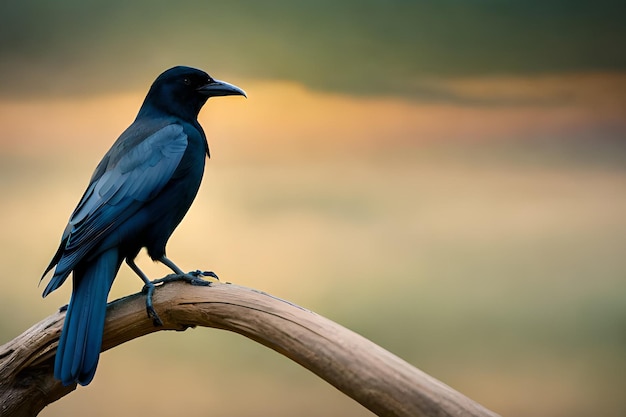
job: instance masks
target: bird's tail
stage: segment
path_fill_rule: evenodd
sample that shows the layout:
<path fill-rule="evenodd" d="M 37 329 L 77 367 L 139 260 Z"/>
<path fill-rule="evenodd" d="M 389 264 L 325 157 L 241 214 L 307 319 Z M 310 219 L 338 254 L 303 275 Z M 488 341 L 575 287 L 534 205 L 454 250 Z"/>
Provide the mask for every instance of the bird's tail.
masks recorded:
<path fill-rule="evenodd" d="M 95 374 L 101 348 L 108 294 L 118 269 L 121 263 L 118 258 L 118 253 L 116 249 L 111 249 L 99 255 L 87 265 L 81 265 L 74 270 L 73 289 L 72 296 L 67 311 L 56 355 L 54 374 L 65 386 L 77 382 L 82 385 L 86 385 L 90 383 Z"/>

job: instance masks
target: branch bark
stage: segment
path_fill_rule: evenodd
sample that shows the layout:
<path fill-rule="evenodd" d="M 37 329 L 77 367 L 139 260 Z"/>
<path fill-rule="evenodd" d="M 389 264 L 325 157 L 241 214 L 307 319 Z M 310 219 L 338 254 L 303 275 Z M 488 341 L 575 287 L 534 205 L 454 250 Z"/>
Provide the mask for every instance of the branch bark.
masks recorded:
<path fill-rule="evenodd" d="M 363 337 L 321 316 L 288 302 L 259 291 L 231 284 L 214 284 L 210 287 L 199 287 L 181 283 L 173 283 L 158 287 L 154 294 L 154 306 L 164 323 L 164 327 L 154 327 L 146 315 L 144 295 L 137 294 L 112 302 L 108 307 L 102 350 L 106 350 L 133 339 L 159 330 L 182 330 L 197 326 L 212 327 L 236 332 L 277 351 L 313 372 L 376 414 L 383 416 L 498 416 L 492 412 Z M 13 340 L 0 347 L 0 416 L 35 416 L 48 404 L 70 393 L 76 386 L 65 387 L 53 378 L 53 361 L 65 313 L 58 312 L 38 323 Z"/>

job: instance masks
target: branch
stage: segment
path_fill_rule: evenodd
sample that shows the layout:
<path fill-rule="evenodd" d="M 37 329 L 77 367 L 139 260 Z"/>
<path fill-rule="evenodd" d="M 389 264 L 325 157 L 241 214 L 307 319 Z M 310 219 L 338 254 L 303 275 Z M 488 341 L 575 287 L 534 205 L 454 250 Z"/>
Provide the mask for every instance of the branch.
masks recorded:
<path fill-rule="evenodd" d="M 158 287 L 154 294 L 154 306 L 164 323 L 164 327 L 154 327 L 145 310 L 145 297 L 139 293 L 110 303 L 108 307 L 102 350 L 107 350 L 135 338 L 161 330 L 184 330 L 189 327 L 201 326 L 223 329 L 239 333 L 288 357 L 316 374 L 376 414 L 386 416 L 493 416 L 497 415 L 361 336 L 323 317 L 288 302 L 259 291 L 230 284 L 214 284 L 210 287 L 191 286 L 184 283 L 173 283 Z M 0 416 L 35 416 L 48 404 L 70 393 L 76 386 L 65 387 L 53 377 L 53 361 L 65 313 L 59 312 L 41 321 L 13 340 L 0 347 Z"/>

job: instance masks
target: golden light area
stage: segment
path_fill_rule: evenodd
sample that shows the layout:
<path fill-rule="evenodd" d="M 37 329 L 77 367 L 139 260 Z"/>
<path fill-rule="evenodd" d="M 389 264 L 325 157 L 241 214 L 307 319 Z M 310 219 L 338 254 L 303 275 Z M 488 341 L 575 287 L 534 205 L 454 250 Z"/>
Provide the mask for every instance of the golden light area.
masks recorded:
<path fill-rule="evenodd" d="M 626 110 L 626 77 L 622 74 L 593 74 L 555 76 L 429 80 L 427 86 L 454 95 L 447 100 L 425 101 L 388 97 L 361 97 L 313 91 L 295 83 L 237 80 L 248 92 L 249 98 L 242 104 L 238 98 L 212 99 L 200 116 L 212 144 L 213 139 L 223 141 L 235 138 L 256 152 L 260 148 L 266 152 L 277 151 L 282 147 L 307 147 L 318 148 L 356 146 L 392 146 L 398 143 L 414 143 L 448 140 L 462 141 L 519 139 L 525 137 L 565 135 L 606 125 L 624 126 L 623 114 Z M 3 100 L 0 104 L 0 140 L 4 151 L 52 150 L 71 145 L 84 146 L 91 144 L 105 149 L 134 118 L 145 92 L 138 91 L 133 93 L 71 98 Z"/>

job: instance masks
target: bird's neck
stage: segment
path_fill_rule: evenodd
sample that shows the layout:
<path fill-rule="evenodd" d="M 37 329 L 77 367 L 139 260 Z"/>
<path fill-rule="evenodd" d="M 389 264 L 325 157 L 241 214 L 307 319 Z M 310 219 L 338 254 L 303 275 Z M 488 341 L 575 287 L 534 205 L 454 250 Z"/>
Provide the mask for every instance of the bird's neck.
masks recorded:
<path fill-rule="evenodd" d="M 197 123 L 197 118 L 201 108 L 204 103 L 196 103 L 192 101 L 187 101 L 181 104 L 174 97 L 167 97 L 167 94 L 158 93 L 151 90 L 147 95 L 138 113 L 137 118 L 149 116 L 150 117 L 177 117 L 191 124 Z"/>

